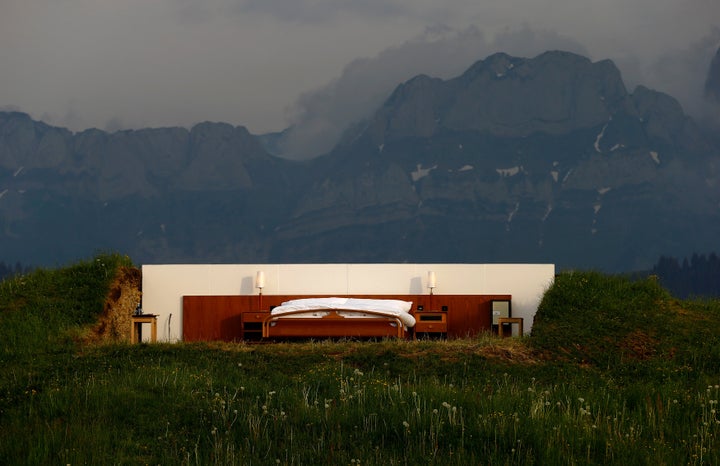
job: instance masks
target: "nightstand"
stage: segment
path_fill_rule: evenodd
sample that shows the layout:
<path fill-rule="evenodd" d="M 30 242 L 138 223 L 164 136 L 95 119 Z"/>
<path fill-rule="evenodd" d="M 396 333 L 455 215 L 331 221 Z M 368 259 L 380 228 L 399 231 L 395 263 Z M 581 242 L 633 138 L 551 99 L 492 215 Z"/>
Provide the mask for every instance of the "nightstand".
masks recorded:
<path fill-rule="evenodd" d="M 253 311 L 249 312 L 242 312 L 242 318 L 243 340 L 260 340 L 262 337 L 262 328 L 263 322 L 271 313 L 267 311 Z"/>
<path fill-rule="evenodd" d="M 414 328 L 414 337 L 417 338 L 417 336 L 431 338 L 429 337 L 445 338 L 447 335 L 447 312 L 427 311 L 429 312 L 419 312 L 415 314 L 416 324 Z"/>

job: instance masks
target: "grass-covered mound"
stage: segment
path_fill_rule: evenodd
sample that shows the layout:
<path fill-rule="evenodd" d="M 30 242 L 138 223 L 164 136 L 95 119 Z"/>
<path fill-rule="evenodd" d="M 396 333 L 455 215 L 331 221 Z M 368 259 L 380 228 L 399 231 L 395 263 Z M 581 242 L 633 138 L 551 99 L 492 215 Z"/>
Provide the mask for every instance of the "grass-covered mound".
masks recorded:
<path fill-rule="evenodd" d="M 691 371 L 718 371 L 720 367 L 720 347 L 717 343 L 720 335 L 720 309 L 717 301 L 697 302 L 676 300 L 659 285 L 655 277 L 634 281 L 618 276 L 610 276 L 595 272 L 569 273 L 559 275 L 544 296 L 535 318 L 531 341 L 532 347 L 542 352 L 550 358 L 592 365 L 602 368 L 622 367 L 643 362 L 645 366 L 662 366 L 674 370 L 680 368 Z"/>
<path fill-rule="evenodd" d="M 0 464 L 525 464 L 719 464 L 720 419 L 716 413 L 720 376 L 716 361 L 718 302 L 679 303 L 651 281 L 636 282 L 592 273 L 561 274 L 545 296 L 532 337 L 500 339 L 487 334 L 475 339 L 446 341 L 319 342 L 268 344 L 126 344 L 121 337 L 99 345 L 87 334 L 97 334 L 111 301 L 116 300 L 118 276 L 130 266 L 120 256 L 102 257 L 77 265 L 0 284 L 0 327 L 6 327 L 0 360 Z M 625 319 L 619 297 L 634 304 L 639 316 Z M 34 314 L 29 324 L 17 324 L 25 311 Z"/>
<path fill-rule="evenodd" d="M 140 274 L 128 257 L 117 254 L 102 254 L 90 260 L 78 262 L 67 267 L 56 269 L 40 269 L 28 274 L 0 281 L 0 353 L 5 357 L 52 352 L 65 349 L 79 339 L 123 338 L 129 330 L 131 313 L 140 300 Z M 113 312 L 119 301 L 126 312 Z M 122 319 L 123 313 L 125 322 L 115 322 L 117 318 Z"/>

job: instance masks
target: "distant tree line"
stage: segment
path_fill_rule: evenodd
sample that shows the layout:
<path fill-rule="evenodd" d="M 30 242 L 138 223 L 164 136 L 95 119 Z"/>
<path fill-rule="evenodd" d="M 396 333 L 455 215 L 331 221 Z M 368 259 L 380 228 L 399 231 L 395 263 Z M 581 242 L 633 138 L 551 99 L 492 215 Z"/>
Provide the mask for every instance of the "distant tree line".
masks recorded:
<path fill-rule="evenodd" d="M 23 266 L 18 262 L 13 266 L 7 264 L 3 261 L 0 261 L 0 280 L 13 276 L 28 273 L 32 269 L 27 266 Z"/>
<path fill-rule="evenodd" d="M 690 259 L 684 258 L 681 263 L 677 258 L 662 256 L 654 267 L 652 273 L 657 276 L 662 286 L 671 292 L 675 297 L 683 299 L 690 297 L 720 297 L 720 259 L 714 251 L 709 256 L 694 254 Z"/>

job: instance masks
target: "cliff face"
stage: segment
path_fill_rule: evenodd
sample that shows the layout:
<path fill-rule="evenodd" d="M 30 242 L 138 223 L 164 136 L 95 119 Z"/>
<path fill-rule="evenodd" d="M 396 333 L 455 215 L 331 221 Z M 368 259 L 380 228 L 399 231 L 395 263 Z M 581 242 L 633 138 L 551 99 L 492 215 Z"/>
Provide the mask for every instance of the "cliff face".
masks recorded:
<path fill-rule="evenodd" d="M 272 157 L 262 148 L 261 140 L 240 127 L 206 122 L 191 129 L 169 128 L 107 133 L 95 129 L 75 134 L 34 121 L 20 113 L 0 113 L 0 257 L 7 261 L 44 264 L 85 256 L 100 248 L 118 249 L 140 262 L 195 262 L 330 261 L 553 262 L 564 267 L 628 270 L 651 266 L 661 255 L 684 255 L 716 249 L 720 226 L 719 149 L 705 138 L 672 97 L 641 87 L 628 93 L 615 66 L 609 60 L 595 63 L 581 56 L 550 51 L 531 60 L 497 54 L 475 63 L 462 75 L 447 81 L 420 76 L 400 85 L 373 118 L 347 136 L 330 154 L 300 163 Z"/>

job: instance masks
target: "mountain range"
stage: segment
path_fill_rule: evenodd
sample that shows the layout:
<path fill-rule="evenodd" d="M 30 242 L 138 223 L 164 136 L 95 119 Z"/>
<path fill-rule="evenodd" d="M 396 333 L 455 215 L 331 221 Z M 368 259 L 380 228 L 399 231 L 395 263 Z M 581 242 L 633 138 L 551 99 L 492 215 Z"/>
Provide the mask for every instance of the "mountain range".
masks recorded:
<path fill-rule="evenodd" d="M 629 93 L 616 66 L 609 60 L 595 62 L 571 53 L 551 51 L 529 59 L 498 53 L 475 63 L 461 75 L 448 81 L 421 75 L 400 84 L 372 117 L 349 128 L 333 150 L 309 160 L 293 161 L 272 154 L 273 136 L 252 134 L 242 127 L 206 122 L 190 128 L 162 128 L 109 132 L 93 129 L 75 133 L 34 120 L 20 112 L 0 112 L 0 260 L 41 265 L 60 264 L 102 250 L 120 251 L 139 263 L 366 262 L 552 262 L 562 268 L 594 268 L 609 271 L 648 270 L 662 255 L 681 256 L 718 249 L 720 234 L 720 150 L 715 133 L 695 123 L 672 96 L 640 86 Z M 705 92 L 713 93 L 714 77 L 709 73 Z"/>

